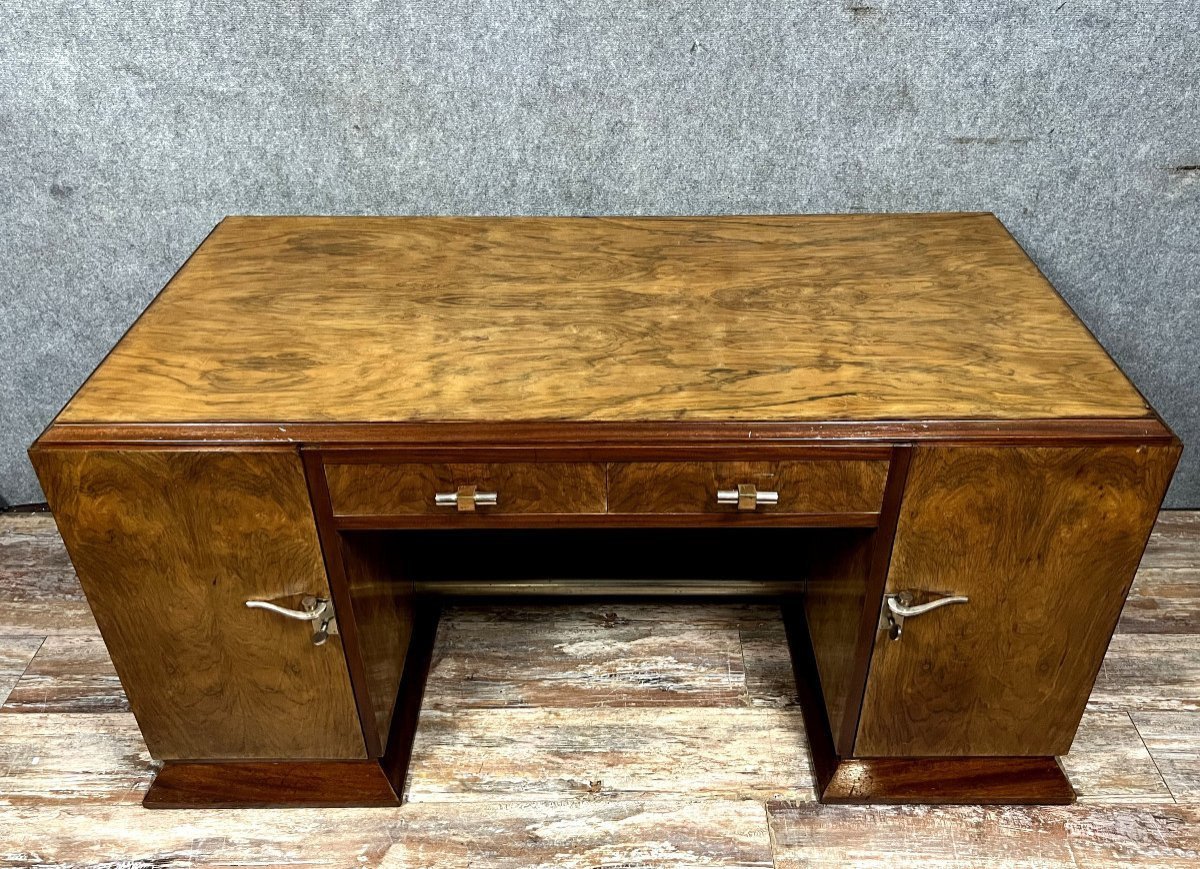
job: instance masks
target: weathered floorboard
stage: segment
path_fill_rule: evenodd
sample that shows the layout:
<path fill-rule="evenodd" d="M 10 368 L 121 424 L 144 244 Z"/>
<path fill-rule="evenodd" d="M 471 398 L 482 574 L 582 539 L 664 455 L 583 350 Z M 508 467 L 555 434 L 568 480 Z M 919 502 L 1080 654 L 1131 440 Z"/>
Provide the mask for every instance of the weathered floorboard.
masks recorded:
<path fill-rule="evenodd" d="M 81 636 L 53 636 L 42 643 L 17 685 L 0 708 L 0 712 L 59 712 L 66 713 L 127 711 L 129 706 L 110 658 L 101 638 L 97 635 Z"/>
<path fill-rule="evenodd" d="M 444 803 L 413 804 L 400 809 L 247 810 L 149 812 L 121 807 L 94 806 L 79 810 L 21 808 L 0 814 L 0 853 L 8 866 L 103 864 L 115 866 L 278 865 L 392 867 L 396 869 L 460 869 L 465 866 L 511 869 L 538 867 L 661 869 L 681 866 L 720 869 L 764 869 L 771 866 L 771 845 L 762 803 L 719 799 L 622 801 L 589 798 L 537 803 L 473 803 L 466 812 Z"/>
<path fill-rule="evenodd" d="M 1134 710 L 1200 710 L 1200 634 L 1167 635 L 1163 634 L 1117 634 L 1113 637 L 1088 703 L 1088 709 L 1109 711 Z"/>
<path fill-rule="evenodd" d="M 718 606 L 715 613 L 705 613 L 703 605 L 683 604 L 673 613 L 668 607 L 645 604 L 575 604 L 526 609 L 518 607 L 449 609 L 443 616 L 426 691 L 426 708 L 481 708 L 527 706 L 740 706 L 748 702 L 738 630 L 738 609 Z"/>
<path fill-rule="evenodd" d="M 132 715 L 128 713 L 73 715 L 31 713 L 22 715 L 0 715 L 0 805 L 49 806 L 62 803 L 88 804 L 125 803 L 140 811 L 139 803 L 153 776 L 154 766 Z"/>
<path fill-rule="evenodd" d="M 1132 717 L 1137 729 L 1175 800 L 1181 802 L 1200 803 L 1200 712 L 1135 712 Z"/>
<path fill-rule="evenodd" d="M 1040 867 L 1122 866 L 1191 867 L 1200 861 L 1200 808 L 1193 806 L 1163 806 L 1151 808 L 1079 805 L 1060 807 L 876 807 L 775 803 L 768 804 L 776 869 L 807 867 L 893 867 L 897 865 L 955 867 L 1035 866 Z"/>
<path fill-rule="evenodd" d="M 403 809 L 145 812 L 138 804 L 155 770 L 131 714 L 101 711 L 120 694 L 92 623 L 55 622 L 56 607 L 84 603 L 49 516 L 0 516 L 0 672 L 26 671 L 0 720 L 0 863 L 16 866 L 114 865 L 196 866 L 245 865 L 571 867 L 764 866 L 895 866 L 1191 866 L 1200 861 L 1200 637 L 1188 627 L 1195 608 L 1191 580 L 1200 563 L 1200 514 L 1162 514 L 1136 586 L 1177 628 L 1171 635 L 1126 622 L 1117 634 L 1071 753 L 1063 761 L 1082 803 L 1062 808 L 823 807 L 811 802 L 811 774 L 777 607 L 757 604 L 665 605 L 650 602 L 448 609 L 439 642 L 443 671 L 430 682 L 417 739 L 409 803 Z M 30 634 L 29 609 L 17 609 L 15 632 L 12 600 L 44 604 L 46 634 Z M 594 645 L 562 649 L 579 627 Z M 615 668 L 628 655 L 640 656 L 637 669 Z M 456 682 L 466 672 L 483 678 Z"/>
<path fill-rule="evenodd" d="M 0 602 L 0 636 L 39 636 L 86 634 L 99 633 L 52 517 L 46 513 L 31 514 L 6 514 L 0 521 Z"/>
<path fill-rule="evenodd" d="M 683 709 L 629 708 L 476 710 L 448 712 L 428 710 L 422 713 L 415 748 L 408 796 L 411 801 L 440 800 L 451 794 L 461 799 L 554 800 L 589 794 L 620 798 L 667 794 L 758 799 L 768 798 L 815 799 L 803 724 L 798 710 L 706 708 Z"/>
<path fill-rule="evenodd" d="M 23 675 L 43 642 L 41 637 L 21 637 L 9 638 L 0 636 L 0 706 L 4 702 Z"/>
<path fill-rule="evenodd" d="M 1172 796 L 1128 713 L 1086 711 L 1069 754 L 1062 757 L 1061 762 L 1081 802 L 1172 802 Z"/>

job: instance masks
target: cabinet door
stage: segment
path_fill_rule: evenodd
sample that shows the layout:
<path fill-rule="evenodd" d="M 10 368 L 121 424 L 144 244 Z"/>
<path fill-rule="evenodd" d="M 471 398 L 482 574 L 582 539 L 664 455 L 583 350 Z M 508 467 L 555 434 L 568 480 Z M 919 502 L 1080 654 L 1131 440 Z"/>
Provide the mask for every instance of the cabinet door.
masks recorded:
<path fill-rule="evenodd" d="M 295 451 L 226 452 L 34 448 L 33 460 L 76 570 L 151 754 L 160 759 L 363 758 L 365 747 L 339 636 L 314 646 L 312 624 L 245 607 L 246 600 L 258 599 L 297 609 L 302 597 L 331 598 L 300 459 Z"/>
<path fill-rule="evenodd" d="M 1082 448 L 918 447 L 914 451 L 902 504 L 885 593 L 913 592 L 916 604 L 943 595 L 966 595 L 969 603 L 949 605 L 906 620 L 899 640 L 877 632 L 854 752 L 856 756 L 1045 755 L 1067 754 L 1180 451 L 1176 445 Z"/>

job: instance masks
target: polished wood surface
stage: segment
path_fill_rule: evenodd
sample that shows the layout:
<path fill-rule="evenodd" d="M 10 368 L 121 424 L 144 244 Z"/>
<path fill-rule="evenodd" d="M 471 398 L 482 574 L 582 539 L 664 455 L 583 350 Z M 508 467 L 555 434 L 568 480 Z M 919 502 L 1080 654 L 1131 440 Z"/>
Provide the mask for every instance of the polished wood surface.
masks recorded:
<path fill-rule="evenodd" d="M 823 798 L 873 801 L 1061 799 L 1062 774 L 1046 761 L 1069 746 L 1180 445 L 992 214 L 709 218 L 230 218 L 219 226 L 88 380 L 33 449 L 66 535 L 122 679 L 157 757 L 204 762 L 370 759 L 385 772 L 394 796 L 403 790 L 436 623 L 419 617 L 419 595 L 472 587 L 552 587 L 571 594 L 593 579 L 644 590 L 751 573 L 782 574 L 781 594 L 809 582 L 808 617 L 794 600 L 818 697 L 805 711 Z M 307 625 L 230 609 L 251 595 L 294 605 L 305 591 L 334 600 L 342 633 L 314 652 Z M 970 594 L 972 604 L 913 619 L 897 644 L 879 637 L 876 616 L 884 590 Z M 716 503 L 717 489 L 778 491 L 781 503 L 747 512 Z M 673 566 L 619 542 L 649 533 L 691 550 Z M 497 492 L 498 504 L 467 512 L 434 504 L 436 493 Z M 755 534 L 796 535 L 784 558 L 755 547 L 713 549 Z M 202 792 L 210 772 L 191 766 L 173 778 Z M 573 545 L 570 562 L 545 545 L 551 539 Z M 1018 793 L 1013 770 L 1026 772 L 1029 788 Z M 913 758 L 941 758 L 924 771 Z"/>
<path fill-rule="evenodd" d="M 803 554 L 806 581 L 803 602 L 819 680 L 820 694 L 833 734 L 840 733 L 846 717 L 857 719 L 859 697 L 853 697 L 854 664 L 859 645 L 858 632 L 876 534 L 860 531 L 828 535 Z"/>
<path fill-rule="evenodd" d="M 325 545 L 340 556 L 344 565 L 344 575 L 357 629 L 356 645 L 363 664 L 366 689 L 365 703 L 360 703 L 365 727 L 374 729 L 374 739 L 368 739 L 370 754 L 380 757 L 388 747 L 387 742 L 411 639 L 414 633 L 415 601 L 412 579 L 405 576 L 403 555 L 391 541 L 373 535 L 344 535 L 332 530 L 326 537 Z"/>
<path fill-rule="evenodd" d="M 828 538 L 828 545 L 815 546 L 807 556 L 811 563 L 807 578 L 803 604 L 819 677 L 821 701 L 825 706 L 834 744 L 839 754 L 848 755 L 852 750 L 876 625 L 871 615 L 878 599 L 884 585 L 912 448 L 898 447 L 892 451 L 877 530 L 868 536 L 850 534 Z"/>
<path fill-rule="evenodd" d="M 381 761 L 381 767 L 387 776 L 393 790 L 401 799 L 406 799 L 406 791 L 425 689 L 432 664 L 441 611 L 440 602 L 424 600 L 416 603 L 412 609 L 412 624 L 401 677 L 398 686 L 387 744 L 387 750 Z"/>
<path fill-rule="evenodd" d="M 605 466 L 600 463 L 462 463 L 351 464 L 326 463 L 325 471 L 335 516 L 378 515 L 434 515 L 454 519 L 459 513 L 455 507 L 436 506 L 435 493 L 456 492 L 460 486 L 477 486 L 478 490 L 497 493 L 497 502 L 494 506 L 478 507 L 479 514 L 564 513 L 603 513 L 605 509 Z"/>
<path fill-rule="evenodd" d="M 60 423 L 366 422 L 373 421 L 697 421 L 1105 418 L 1147 417 L 1143 400 L 994 216 L 990 213 L 696 218 L 228 218 L 220 224 L 61 413 Z"/>
<path fill-rule="evenodd" d="M 738 506 L 717 503 L 717 490 L 734 490 L 741 484 L 752 484 L 760 491 L 778 492 L 778 505 L 760 505 L 755 513 L 874 513 L 879 511 L 888 465 L 887 461 L 830 460 L 766 462 L 657 462 L 613 463 L 608 467 L 608 509 L 610 513 L 716 513 L 739 514 Z"/>
<path fill-rule="evenodd" d="M 152 755 L 160 759 L 357 758 L 366 755 L 339 637 L 332 634 L 324 646 L 312 645 L 310 624 L 244 606 L 246 599 L 262 599 L 297 608 L 303 595 L 330 598 L 300 459 L 295 451 L 192 451 L 39 449 L 32 456 L 87 597 Z"/>
<path fill-rule="evenodd" d="M 831 804 L 1014 805 L 1062 805 L 1074 803 L 1076 796 L 1067 777 L 1054 757 L 1024 756 L 1016 757 L 863 758 L 842 760 L 822 793 L 822 802 Z"/>
<path fill-rule="evenodd" d="M 893 448 L 878 531 L 873 538 L 869 565 L 856 629 L 851 627 L 848 613 L 844 614 L 847 636 L 841 637 L 827 649 L 821 649 L 822 656 L 837 655 L 846 668 L 847 714 L 843 715 L 839 728 L 833 734 L 835 748 L 840 755 L 852 755 L 872 652 L 878 629 L 878 622 L 875 617 L 877 602 L 881 600 L 888 572 L 913 450 L 911 444 Z"/>
<path fill-rule="evenodd" d="M 831 705 L 825 696 L 825 681 L 818 669 L 817 651 L 820 647 L 801 603 L 785 600 L 782 609 L 789 651 L 812 760 L 816 793 L 820 802 L 833 804 L 1006 805 L 1044 805 L 1073 803 L 1077 794 L 1054 757 L 910 757 L 848 758 L 837 750 L 834 739 L 840 728 L 827 712 Z"/>
<path fill-rule="evenodd" d="M 714 447 L 734 451 L 747 446 L 827 446 L 832 442 L 878 447 L 913 441 L 991 444 L 1077 445 L 1128 442 L 1175 443 L 1175 435 L 1156 415 L 1141 418 L 984 420 L 952 419 L 925 419 L 881 421 L 755 422 L 731 420 L 700 423 L 661 421 L 623 423 L 601 422 L 431 422 L 315 423 L 242 422 L 222 423 L 54 423 L 37 440 L 46 446 L 147 445 L 293 445 L 300 442 L 332 449 L 377 449 L 390 452 L 401 446 L 426 451 L 434 443 L 444 462 L 451 452 L 490 450 L 503 443 L 506 448 L 528 448 L 560 454 L 564 448 L 593 450 L 604 446 L 606 458 L 615 459 L 611 451 L 640 454 L 632 458 L 660 459 L 653 451 L 666 447 L 710 452 Z"/>
<path fill-rule="evenodd" d="M 203 809 L 248 807 L 261 808 L 278 807 L 307 808 L 395 806 L 399 801 L 379 763 L 373 760 L 359 761 L 299 761 L 204 763 L 168 761 L 157 774 L 143 800 L 145 808 L 186 808 Z"/>
<path fill-rule="evenodd" d="M 916 447 L 912 460 L 887 581 L 887 592 L 913 591 L 918 603 L 944 593 L 968 595 L 968 604 L 948 606 L 906 621 L 901 639 L 892 642 L 882 633 L 876 638 L 854 755 L 1054 755 L 1067 753 L 1180 451 L 1178 447 L 1125 446 L 1099 449 Z"/>

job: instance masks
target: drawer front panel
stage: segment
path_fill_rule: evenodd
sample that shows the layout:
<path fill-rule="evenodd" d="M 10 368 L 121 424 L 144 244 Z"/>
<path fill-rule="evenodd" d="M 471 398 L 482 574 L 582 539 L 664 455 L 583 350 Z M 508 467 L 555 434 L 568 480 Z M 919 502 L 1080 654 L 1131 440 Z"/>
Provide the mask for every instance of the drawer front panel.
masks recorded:
<path fill-rule="evenodd" d="M 438 506 L 436 496 L 456 494 L 460 488 L 474 486 L 479 496 L 478 514 L 604 513 L 606 500 L 605 467 L 602 463 L 335 463 L 324 466 L 335 516 L 422 515 L 453 515 L 459 512 L 455 503 Z M 487 504 L 484 499 L 489 493 L 496 493 L 495 504 Z"/>
<path fill-rule="evenodd" d="M 789 461 L 685 462 L 641 462 L 612 464 L 609 470 L 609 513 L 680 514 L 739 513 L 738 503 L 718 503 L 718 491 L 731 492 L 746 484 L 754 486 L 759 493 L 777 493 L 777 503 L 761 503 L 754 512 L 796 514 L 827 513 L 876 513 L 880 510 L 888 468 L 887 460 L 814 459 Z"/>

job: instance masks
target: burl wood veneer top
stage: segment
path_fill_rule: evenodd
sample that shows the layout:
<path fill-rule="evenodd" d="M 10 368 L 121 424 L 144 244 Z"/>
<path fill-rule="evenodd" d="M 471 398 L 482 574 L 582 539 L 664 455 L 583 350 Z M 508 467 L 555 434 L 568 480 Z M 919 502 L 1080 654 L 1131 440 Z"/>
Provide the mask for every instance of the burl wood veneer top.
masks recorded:
<path fill-rule="evenodd" d="M 994 216 L 986 214 L 692 218 L 384 218 L 230 217 L 216 228 L 59 416 L 64 423 L 289 422 L 749 420 L 770 421 L 1144 417 L 1150 413 L 1140 396 Z"/>

